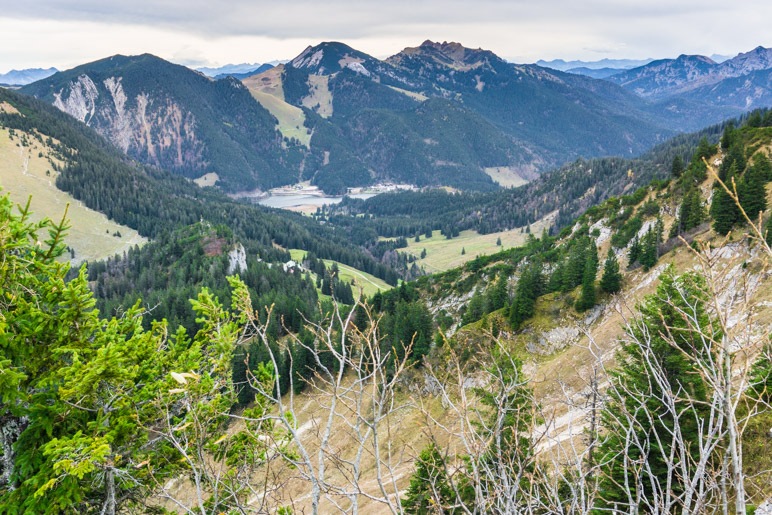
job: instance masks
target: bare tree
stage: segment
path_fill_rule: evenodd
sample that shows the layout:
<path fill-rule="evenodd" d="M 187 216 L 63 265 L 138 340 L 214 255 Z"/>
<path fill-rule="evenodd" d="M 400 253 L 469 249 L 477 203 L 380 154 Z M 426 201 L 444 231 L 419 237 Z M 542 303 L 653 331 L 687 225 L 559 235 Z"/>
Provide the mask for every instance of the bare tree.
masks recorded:
<path fill-rule="evenodd" d="M 400 513 L 399 493 L 397 468 L 409 458 L 401 449 L 394 447 L 393 421 L 408 404 L 399 400 L 398 390 L 402 377 L 409 366 L 410 344 L 403 353 L 384 346 L 379 332 L 378 321 L 364 304 L 360 306 L 367 312 L 368 323 L 361 329 L 352 323 L 353 309 L 345 316 L 337 305 L 331 314 L 322 324 L 306 320 L 306 328 L 314 334 L 313 346 L 292 334 L 285 345 L 302 347 L 314 355 L 314 374 L 307 384 L 314 407 L 299 407 L 294 392 L 296 374 L 290 373 L 291 383 L 287 393 L 276 385 L 269 388 L 259 381 L 251 380 L 251 386 L 257 390 L 257 396 L 270 402 L 274 408 L 264 416 L 285 429 L 296 452 L 286 455 L 297 475 L 294 479 L 310 484 L 309 499 L 294 500 L 300 504 L 309 504 L 313 513 L 335 511 L 359 513 L 363 502 L 374 503 L 390 513 Z M 278 369 L 279 357 L 272 351 L 265 324 L 261 324 L 258 317 L 249 315 L 244 337 L 258 340 L 268 351 L 274 368 Z M 299 424 L 305 410 L 314 412 L 304 424 Z M 364 470 L 365 464 L 372 466 L 374 470 Z"/>

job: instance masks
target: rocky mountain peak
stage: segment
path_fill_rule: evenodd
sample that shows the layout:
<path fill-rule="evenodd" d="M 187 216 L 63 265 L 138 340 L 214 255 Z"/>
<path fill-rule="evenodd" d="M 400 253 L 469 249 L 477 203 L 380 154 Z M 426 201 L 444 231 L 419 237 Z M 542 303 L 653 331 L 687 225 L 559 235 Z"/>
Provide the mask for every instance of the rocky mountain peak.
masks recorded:
<path fill-rule="evenodd" d="M 351 67 L 351 63 L 358 63 L 365 68 L 371 67 L 377 60 L 368 55 L 340 42 L 323 42 L 315 46 L 309 46 L 299 55 L 290 61 L 289 65 L 295 68 L 304 70 L 311 74 L 320 75 L 329 75 L 337 72 L 346 67 Z"/>
<path fill-rule="evenodd" d="M 758 70 L 762 70 L 772 68 L 772 49 L 759 46 L 748 52 L 739 54 L 735 57 L 726 61 L 720 65 L 721 70 L 724 75 L 730 76 L 743 75 Z"/>
<path fill-rule="evenodd" d="M 445 67 L 466 71 L 477 68 L 493 61 L 502 61 L 493 52 L 479 48 L 475 49 L 470 49 L 457 42 L 435 42 L 427 40 L 417 47 L 409 47 L 387 60 L 393 64 L 398 65 L 409 59 L 421 59 L 428 60 Z"/>
<path fill-rule="evenodd" d="M 701 55 L 693 55 L 681 54 L 676 58 L 675 63 L 681 64 L 686 63 L 699 63 L 709 65 L 713 65 L 717 64 L 714 60 L 709 57 Z"/>

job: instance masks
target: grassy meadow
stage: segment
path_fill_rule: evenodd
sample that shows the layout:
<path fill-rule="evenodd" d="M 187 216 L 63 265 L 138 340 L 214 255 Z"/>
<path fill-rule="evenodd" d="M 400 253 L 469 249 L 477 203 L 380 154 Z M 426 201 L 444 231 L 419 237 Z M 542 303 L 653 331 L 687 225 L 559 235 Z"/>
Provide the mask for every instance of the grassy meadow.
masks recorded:
<path fill-rule="evenodd" d="M 413 238 L 408 238 L 408 249 L 400 249 L 417 257 L 416 263 L 430 273 L 441 272 L 461 265 L 470 260 L 482 255 L 490 255 L 507 248 L 522 246 L 526 241 L 528 234 L 521 227 L 512 230 L 482 235 L 472 230 L 462 231 L 459 236 L 451 239 L 446 239 L 438 230 L 434 231 L 431 238 L 427 238 L 422 234 L 419 242 L 415 242 Z M 531 225 L 530 231 L 537 237 L 541 235 L 543 229 L 551 224 L 551 216 Z M 421 253 L 425 248 L 427 257 L 420 259 Z M 500 238 L 501 242 L 500 247 L 496 242 Z"/>

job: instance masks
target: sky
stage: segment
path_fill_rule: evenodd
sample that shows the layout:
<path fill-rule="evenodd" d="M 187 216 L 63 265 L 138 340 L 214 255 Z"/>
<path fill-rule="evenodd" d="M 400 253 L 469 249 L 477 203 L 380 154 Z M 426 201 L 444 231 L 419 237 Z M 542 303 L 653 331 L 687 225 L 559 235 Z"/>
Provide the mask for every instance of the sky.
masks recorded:
<path fill-rule="evenodd" d="M 732 56 L 759 46 L 772 47 L 772 2 L 766 0 L 434 0 L 67 0 L 0 0 L 0 74 L 12 69 L 55 66 L 61 70 L 116 54 L 134 55 L 146 52 L 189 67 L 219 66 L 231 63 L 259 63 L 294 58 L 306 47 L 324 41 L 340 41 L 381 59 L 427 40 L 459 42 L 468 47 L 487 49 L 512 62 L 523 63 L 554 59 L 577 60 L 669 58 L 680 54 L 725 55 Z"/>

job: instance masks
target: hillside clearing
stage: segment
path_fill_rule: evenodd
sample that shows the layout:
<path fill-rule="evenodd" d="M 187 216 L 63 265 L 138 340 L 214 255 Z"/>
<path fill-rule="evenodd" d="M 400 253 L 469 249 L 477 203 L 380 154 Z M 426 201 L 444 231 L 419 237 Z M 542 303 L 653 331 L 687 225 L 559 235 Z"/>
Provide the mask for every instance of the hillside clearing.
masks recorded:
<path fill-rule="evenodd" d="M 321 116 L 328 119 L 333 113 L 332 94 L 329 88 L 329 76 L 310 75 L 308 78 L 309 90 L 309 95 L 302 99 L 302 104 L 306 107 L 315 111 Z"/>
<path fill-rule="evenodd" d="M 281 77 L 284 66 L 278 66 L 258 75 L 252 76 L 242 81 L 254 98 L 278 120 L 278 129 L 284 137 L 297 139 L 302 144 L 309 147 L 311 135 L 305 126 L 305 115 L 301 109 L 288 103 L 284 100 L 284 95 Z"/>
<path fill-rule="evenodd" d="M 28 134 L 25 140 L 29 146 L 22 146 L 19 131 L 15 131 L 16 135 L 12 140 L 9 130 L 4 128 L 0 130 L 0 186 L 4 193 L 8 192 L 12 201 L 24 206 L 31 195 L 32 219 L 37 220 L 48 218 L 57 221 L 61 219 L 67 205 L 70 204 L 67 216 L 71 224 L 66 241 L 74 251 L 73 262 L 92 261 L 106 258 L 124 252 L 135 245 L 144 243 L 146 239 L 142 237 L 134 230 L 110 220 L 103 214 L 88 208 L 68 194 L 56 188 L 55 184 L 56 174 L 49 159 L 50 149 Z M 62 165 L 56 159 L 52 158 L 58 165 Z"/>
<path fill-rule="evenodd" d="M 529 181 L 523 177 L 512 167 L 489 167 L 484 169 L 485 173 L 490 176 L 493 181 L 503 187 L 508 188 L 512 188 L 521 186 L 527 184 Z"/>
<path fill-rule="evenodd" d="M 218 174 L 214 172 L 210 172 L 192 181 L 200 187 L 211 187 L 215 186 L 219 178 Z"/>
<path fill-rule="evenodd" d="M 328 259 L 323 260 L 328 269 L 333 263 L 337 264 L 339 271 L 339 279 L 344 282 L 352 284 L 352 288 L 355 298 L 358 297 L 360 287 L 365 297 L 370 297 L 378 292 L 387 291 L 393 287 L 384 281 L 370 274 L 344 264 Z M 308 252 L 301 249 L 290 249 L 289 251 L 293 260 L 300 263 Z"/>

